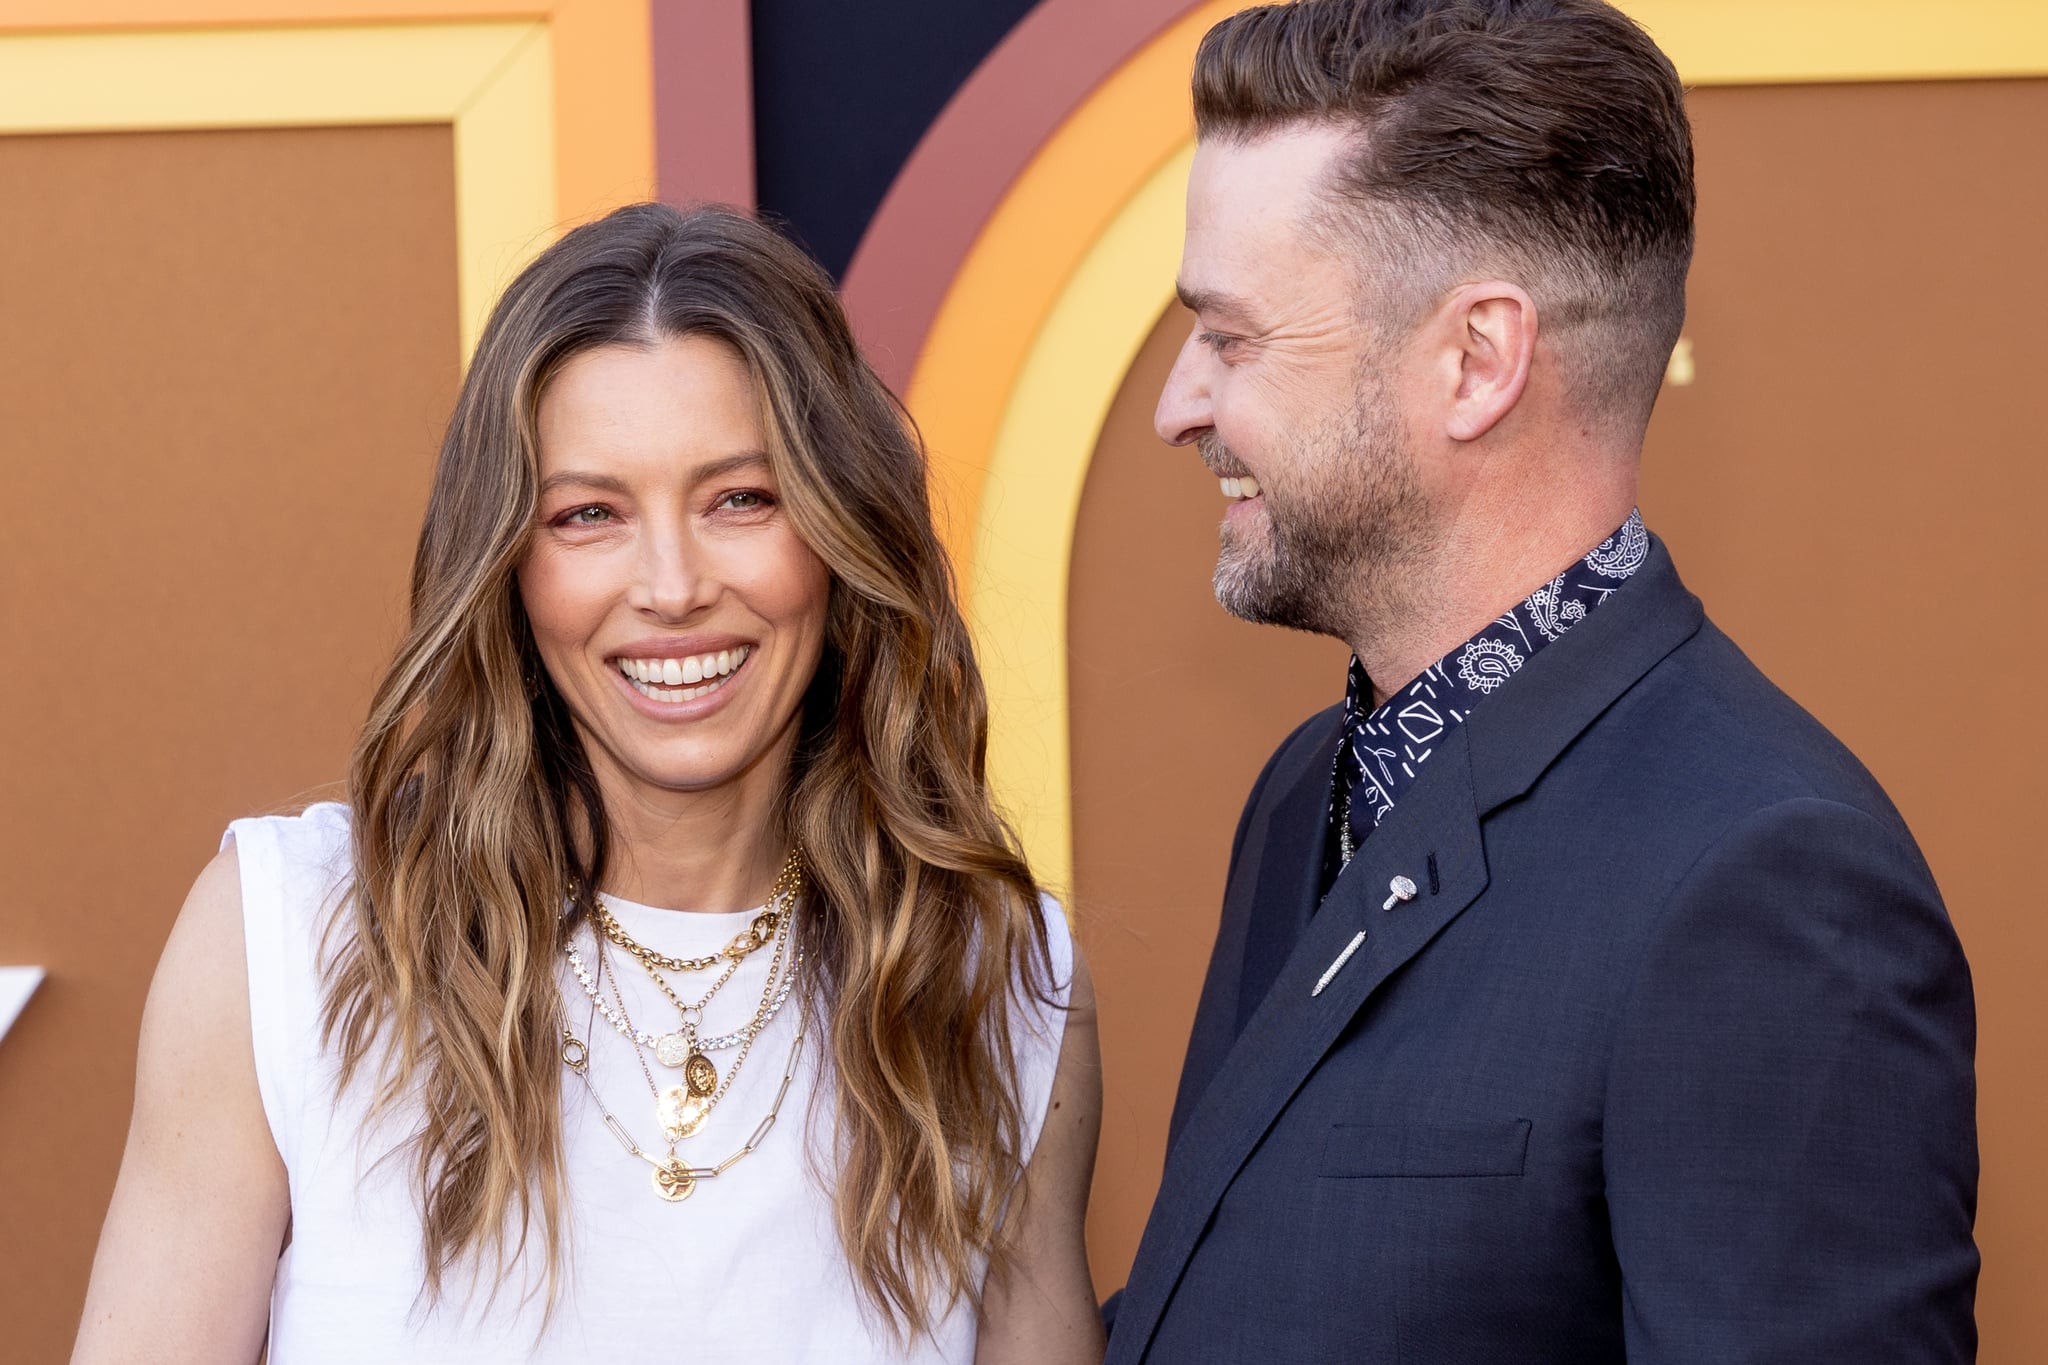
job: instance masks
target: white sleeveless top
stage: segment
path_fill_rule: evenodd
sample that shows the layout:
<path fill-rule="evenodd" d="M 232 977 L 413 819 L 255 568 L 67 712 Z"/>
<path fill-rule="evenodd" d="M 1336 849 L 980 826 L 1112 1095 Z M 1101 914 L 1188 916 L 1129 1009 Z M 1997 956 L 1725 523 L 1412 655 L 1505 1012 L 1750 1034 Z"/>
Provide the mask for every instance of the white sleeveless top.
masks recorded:
<path fill-rule="evenodd" d="M 973 1310 L 957 1304 L 930 1336 L 900 1343 L 856 1290 L 834 1228 L 831 1197 L 813 1173 L 830 1171 L 831 1096 L 817 1029 L 808 1038 L 779 1121 L 757 1150 L 677 1204 L 657 1197 L 650 1165 L 619 1146 L 583 1084 L 565 1070 L 561 1087 L 569 1258 L 553 1320 L 543 1323 L 540 1254 L 530 1253 L 506 1282 L 471 1289 L 467 1269 L 456 1271 L 439 1307 L 424 1303 L 420 1223 L 407 1154 L 379 1162 L 410 1133 L 416 1114 L 400 1112 L 370 1129 L 363 1083 L 337 1097 L 334 1058 L 319 1045 L 320 939 L 349 875 L 349 813 L 331 802 L 298 815 L 236 821 L 224 839 L 238 847 L 257 1078 L 266 1118 L 289 1175 L 292 1237 L 278 1264 L 271 1302 L 270 1364 L 562 1361 L 673 1365 L 678 1361 L 968 1362 L 975 1352 Z M 698 1132 L 677 1145 L 686 1165 L 711 1167 L 742 1146 L 771 1108 L 791 1053 L 800 1013 L 793 996 L 770 1023 Z M 606 1107 L 645 1152 L 666 1156 L 653 1093 L 630 1044 L 597 1014 L 564 961 L 558 969 L 571 1030 L 589 1046 L 589 1077 Z M 1043 1124 L 1063 1030 L 1064 1012 L 1024 999 L 1012 1014 L 1026 1156 Z M 679 914 L 604 898 L 629 935 L 672 957 L 711 954 L 741 932 L 754 914 Z M 705 1011 L 703 1037 L 738 1029 L 761 1000 L 773 950 L 751 953 Z M 608 955 L 632 1025 L 658 1035 L 677 1027 L 677 1008 L 615 949 Z M 1072 947 L 1063 913 L 1049 898 L 1042 907 L 1062 1006 L 1071 980 Z M 671 986 L 691 1001 L 711 982 L 671 972 Z M 587 928 L 577 938 L 585 964 L 596 971 L 596 947 Z M 681 1079 L 649 1055 L 647 1065 L 664 1088 Z M 723 1077 L 736 1052 L 711 1053 Z"/>

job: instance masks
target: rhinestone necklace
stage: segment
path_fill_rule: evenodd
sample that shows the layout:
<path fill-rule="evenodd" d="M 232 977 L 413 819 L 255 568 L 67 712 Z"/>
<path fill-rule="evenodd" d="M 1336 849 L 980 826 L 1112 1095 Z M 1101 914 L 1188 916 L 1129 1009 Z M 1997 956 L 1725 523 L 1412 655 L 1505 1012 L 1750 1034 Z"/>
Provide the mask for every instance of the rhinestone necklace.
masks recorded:
<path fill-rule="evenodd" d="M 791 994 L 804 956 L 799 950 L 794 956 L 789 969 L 774 986 L 774 992 L 747 1023 L 730 1032 L 696 1039 L 696 1048 L 705 1051 L 726 1049 L 748 1041 L 768 1026 Z M 637 1028 L 605 999 L 575 943 L 571 941 L 564 946 L 565 955 L 581 988 L 614 1031 L 658 1055 L 663 1036 Z M 673 1063 L 664 1061 L 664 1065 L 679 1065 L 687 1062 L 687 1054 Z"/>

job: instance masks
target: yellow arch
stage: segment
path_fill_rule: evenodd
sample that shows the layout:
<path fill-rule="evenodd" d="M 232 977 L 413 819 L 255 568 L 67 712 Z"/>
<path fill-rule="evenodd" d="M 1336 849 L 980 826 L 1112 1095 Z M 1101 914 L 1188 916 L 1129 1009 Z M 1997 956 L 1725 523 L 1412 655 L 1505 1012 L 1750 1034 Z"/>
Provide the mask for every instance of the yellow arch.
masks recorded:
<path fill-rule="evenodd" d="M 1064 890 L 1071 880 L 1067 642 L 1068 567 L 1080 493 L 1107 411 L 1140 345 L 1170 301 L 1179 248 L 1179 189 L 1193 145 L 1185 79 L 1200 33 L 1241 4 L 1219 0 L 1191 12 L 1113 75 L 1054 134 L 992 215 L 942 304 L 909 387 L 909 402 L 934 450 L 934 480 L 992 694 L 990 773 L 1041 877 Z M 1622 0 L 1693 85 L 2048 76 L 2048 8 L 2032 0 Z"/>
<path fill-rule="evenodd" d="M 1067 648 L 1067 598 L 1073 536 L 1089 462 L 1117 390 L 1168 301 L 1181 238 L 1183 189 L 1194 148 L 1188 144 L 1150 176 L 1101 235 L 1058 298 L 1018 373 L 989 451 L 965 601 L 990 691 L 990 774 L 1041 878 L 1064 893 L 1072 888 Z"/>

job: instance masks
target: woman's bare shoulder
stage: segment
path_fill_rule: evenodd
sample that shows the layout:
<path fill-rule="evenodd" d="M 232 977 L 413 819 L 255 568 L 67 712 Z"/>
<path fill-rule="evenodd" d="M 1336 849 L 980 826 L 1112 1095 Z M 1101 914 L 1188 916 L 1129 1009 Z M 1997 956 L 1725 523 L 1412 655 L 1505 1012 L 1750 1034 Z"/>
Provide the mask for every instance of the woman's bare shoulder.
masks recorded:
<path fill-rule="evenodd" d="M 174 922 L 145 1003 L 138 1055 L 134 1110 L 122 1165 L 98 1251 L 74 1362 L 144 1358 L 168 1361 L 255 1357 L 263 1337 L 264 1308 L 289 1212 L 288 1180 L 262 1108 L 256 1077 L 245 952 L 239 855 L 231 843 L 201 870 Z"/>

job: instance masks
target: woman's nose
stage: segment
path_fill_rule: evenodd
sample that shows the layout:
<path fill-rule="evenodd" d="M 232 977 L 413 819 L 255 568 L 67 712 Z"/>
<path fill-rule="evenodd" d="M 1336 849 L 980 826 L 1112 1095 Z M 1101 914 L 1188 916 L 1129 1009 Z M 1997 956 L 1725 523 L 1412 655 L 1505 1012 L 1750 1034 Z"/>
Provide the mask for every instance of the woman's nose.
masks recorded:
<path fill-rule="evenodd" d="M 711 579 L 703 567 L 701 553 L 686 535 L 673 531 L 655 531 L 646 536 L 640 545 L 628 601 L 631 606 L 666 621 L 682 621 L 710 599 Z"/>

